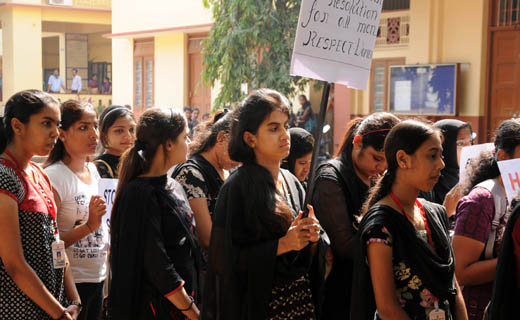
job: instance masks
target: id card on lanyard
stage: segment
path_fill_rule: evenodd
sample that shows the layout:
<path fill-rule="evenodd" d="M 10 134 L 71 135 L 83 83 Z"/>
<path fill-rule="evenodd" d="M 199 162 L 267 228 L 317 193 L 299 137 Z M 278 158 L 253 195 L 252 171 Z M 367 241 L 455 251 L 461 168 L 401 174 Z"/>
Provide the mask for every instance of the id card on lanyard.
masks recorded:
<path fill-rule="evenodd" d="M 53 264 L 55 269 L 61 269 L 66 267 L 66 257 L 65 246 L 64 242 L 60 239 L 55 219 L 53 223 L 54 227 L 54 232 L 55 240 L 52 244 L 52 252 Z"/>
<path fill-rule="evenodd" d="M 446 320 L 446 318 L 445 311 L 439 308 L 438 301 L 435 301 L 434 303 L 435 309 L 430 312 L 429 316 L 429 320 Z"/>

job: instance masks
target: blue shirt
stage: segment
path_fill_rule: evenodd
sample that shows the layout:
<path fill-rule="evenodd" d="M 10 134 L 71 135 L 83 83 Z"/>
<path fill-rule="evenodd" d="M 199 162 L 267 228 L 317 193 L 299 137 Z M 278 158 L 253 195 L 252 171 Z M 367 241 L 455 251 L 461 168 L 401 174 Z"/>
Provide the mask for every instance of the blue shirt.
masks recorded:
<path fill-rule="evenodd" d="M 58 93 L 60 92 L 60 88 L 63 86 L 63 82 L 61 78 L 61 76 L 55 77 L 54 74 L 50 76 L 48 81 L 48 85 L 51 92 Z"/>

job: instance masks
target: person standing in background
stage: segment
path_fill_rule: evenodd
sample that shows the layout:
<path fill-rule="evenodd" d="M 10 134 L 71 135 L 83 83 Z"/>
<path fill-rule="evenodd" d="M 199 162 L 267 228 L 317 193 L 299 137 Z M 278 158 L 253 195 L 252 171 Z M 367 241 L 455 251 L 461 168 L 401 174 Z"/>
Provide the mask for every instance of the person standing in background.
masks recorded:
<path fill-rule="evenodd" d="M 91 80 L 89 80 L 88 85 L 88 89 L 90 94 L 98 94 L 99 92 L 99 84 L 97 80 L 97 74 L 93 74 Z"/>
<path fill-rule="evenodd" d="M 71 92 L 74 93 L 80 93 L 82 89 L 82 81 L 81 77 L 78 73 L 78 71 L 75 67 L 72 71 L 73 78 L 71 86 Z"/>
<path fill-rule="evenodd" d="M 55 69 L 52 75 L 49 77 L 48 82 L 48 92 L 51 93 L 59 93 L 62 88 L 64 91 L 64 86 L 63 81 L 60 75 L 59 74 L 59 70 Z"/>

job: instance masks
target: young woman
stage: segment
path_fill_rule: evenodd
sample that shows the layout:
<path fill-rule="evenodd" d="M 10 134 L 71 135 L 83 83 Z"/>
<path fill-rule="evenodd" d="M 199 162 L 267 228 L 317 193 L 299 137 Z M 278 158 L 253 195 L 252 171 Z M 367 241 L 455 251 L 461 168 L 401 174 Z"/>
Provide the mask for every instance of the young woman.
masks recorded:
<path fill-rule="evenodd" d="M 171 181 L 168 181 L 167 172 L 172 166 L 186 161 L 189 140 L 187 122 L 182 113 L 169 109 L 162 110 L 156 108 L 145 111 L 141 116 L 137 126 L 137 139 L 134 146 L 123 155 L 121 162 L 119 183 L 111 218 L 111 253 L 112 283 L 110 291 L 110 306 L 113 319 L 199 319 L 199 312 L 194 300 L 197 296 L 197 247 L 192 232 L 192 219 L 189 208 L 182 200 L 173 193 Z"/>
<path fill-rule="evenodd" d="M 298 98 L 301 108 L 297 114 L 297 126 L 303 128 L 309 132 L 314 133 L 317 124 L 317 120 L 315 118 L 311 105 L 310 101 L 308 101 L 306 95 L 300 95 Z"/>
<path fill-rule="evenodd" d="M 322 312 L 323 319 L 349 319 L 349 309 L 353 264 L 355 250 L 359 245 L 356 235 L 360 210 L 373 180 L 387 169 L 383 148 L 385 139 L 388 133 L 400 120 L 390 113 L 376 113 L 363 119 L 355 119 L 350 123 L 336 158 L 319 167 L 316 174 L 312 202 L 317 216 L 330 239 L 330 245 L 333 257 L 332 269 L 325 283 Z"/>
<path fill-rule="evenodd" d="M 467 319 L 463 298 L 454 275 L 454 261 L 448 233 L 448 222 L 445 210 L 442 206 L 417 198 L 420 191 L 430 191 L 437 182 L 443 168 L 441 134 L 433 127 L 417 121 L 407 120 L 395 126 L 385 140 L 385 152 L 388 168 L 385 174 L 371 190 L 362 212 L 363 217 L 359 227 L 360 249 L 356 262 L 352 301 L 351 319 L 448 319 Z"/>
<path fill-rule="evenodd" d="M 511 119 L 501 123 L 496 132 L 495 147 L 495 153 L 488 152 L 482 153 L 480 157 L 471 162 L 467 172 L 469 177 L 464 187 L 464 196 L 459 202 L 456 209 L 455 235 L 453 241 L 453 245 L 456 261 L 456 276 L 464 287 L 463 292 L 470 319 L 482 319 L 484 310 L 491 298 L 492 285 L 495 274 L 499 249 L 501 244 L 502 236 L 507 220 L 506 209 L 507 203 L 497 161 L 520 158 L 520 119 Z"/>
<path fill-rule="evenodd" d="M 98 143 L 97 116 L 95 110 L 92 105 L 74 100 L 68 100 L 61 105 L 61 119 L 59 133 L 59 139 L 48 157 L 45 170 L 52 183 L 57 212 L 57 221 L 61 239 L 64 241 L 76 285 L 84 307 L 78 319 L 99 319 L 101 311 L 103 298 L 103 286 L 106 275 L 106 267 L 108 247 L 108 229 L 101 224 L 101 218 L 106 212 L 106 205 L 104 201 L 98 194 L 98 182 L 100 178 L 94 164 L 88 161 L 94 154 Z"/>
<path fill-rule="evenodd" d="M 58 101 L 48 94 L 35 90 L 17 92 L 6 103 L 4 117 L 0 119 L 0 152 L 2 152 L 0 162 L 0 319 L 76 319 L 81 309 L 81 299 L 77 293 L 69 266 L 54 264 L 53 251 L 53 244 L 61 240 L 56 224 L 56 208 L 49 180 L 41 168 L 30 160 L 34 156 L 46 156 L 57 142 L 60 113 Z M 59 252 L 63 259 L 65 253 Z"/>
<path fill-rule="evenodd" d="M 104 110 L 100 117 L 100 137 L 101 143 L 105 152 L 94 161 L 101 178 L 118 178 L 118 167 L 121 155 L 134 144 L 135 138 L 136 119 L 132 111 L 125 107 L 121 106 L 110 106 Z"/>
<path fill-rule="evenodd" d="M 213 121 L 202 124 L 202 127 L 196 136 L 194 142 L 190 144 L 189 159 L 186 163 L 177 166 L 172 175 L 183 187 L 187 195 L 190 206 L 194 213 L 197 228 L 196 231 L 199 242 L 205 252 L 209 246 L 212 223 L 211 217 L 213 216 L 215 206 L 220 189 L 229 174 L 228 170 L 235 168 L 239 164 L 230 159 L 228 151 L 229 139 L 229 134 L 231 127 L 231 112 L 227 109 L 219 112 L 214 116 Z"/>
<path fill-rule="evenodd" d="M 291 128 L 289 131 L 291 139 L 291 146 L 289 156 L 282 161 L 282 168 L 288 170 L 295 175 L 301 184 L 306 188 L 306 180 L 310 172 L 310 168 L 312 159 L 312 154 L 314 143 L 314 138 L 311 133 L 301 128 Z"/>
<path fill-rule="evenodd" d="M 233 114 L 229 151 L 231 159 L 244 164 L 223 184 L 215 210 L 209 256 L 210 264 L 206 281 L 203 312 L 203 319 L 315 319 L 309 281 L 306 277 L 311 261 L 311 247 L 308 243 L 318 241 L 320 227 L 317 220 L 313 218 L 313 209 L 309 206 L 309 217 L 303 220 L 301 212 L 304 198 L 304 191 L 295 177 L 287 171 L 280 168 L 280 161 L 288 156 L 290 148 L 290 138 L 287 125 L 289 119 L 288 100 L 278 92 L 268 89 L 261 89 L 251 94 Z"/>

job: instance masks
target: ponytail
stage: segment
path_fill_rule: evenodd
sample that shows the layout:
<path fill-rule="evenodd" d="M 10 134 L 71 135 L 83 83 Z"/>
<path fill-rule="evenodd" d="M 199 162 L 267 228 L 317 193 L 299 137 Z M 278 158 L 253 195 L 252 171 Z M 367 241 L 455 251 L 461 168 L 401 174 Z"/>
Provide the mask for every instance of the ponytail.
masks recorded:
<path fill-rule="evenodd" d="M 347 129 L 343 138 L 343 141 L 335 157 L 339 157 L 343 155 L 343 157 L 347 157 L 352 153 L 353 147 L 353 141 L 357 131 L 360 125 L 363 121 L 363 118 L 356 118 L 352 120 L 347 124 Z"/>
<path fill-rule="evenodd" d="M 393 171 L 388 170 L 383 177 L 379 178 L 375 185 L 369 190 L 368 196 L 362 207 L 360 217 L 361 219 L 365 215 L 372 206 L 390 193 L 393 184 L 395 180 L 396 170 L 391 170 Z"/>
<path fill-rule="evenodd" d="M 113 214 L 118 211 L 117 210 L 119 202 L 118 200 L 122 190 L 128 185 L 128 183 L 149 169 L 152 161 L 146 161 L 143 155 L 142 150 L 138 150 L 135 145 L 122 154 L 120 162 L 118 168 L 118 172 L 119 176 L 115 199 L 112 211 L 111 218 L 111 226 L 117 225 L 117 214 Z M 141 151 L 141 155 L 139 154 Z"/>

